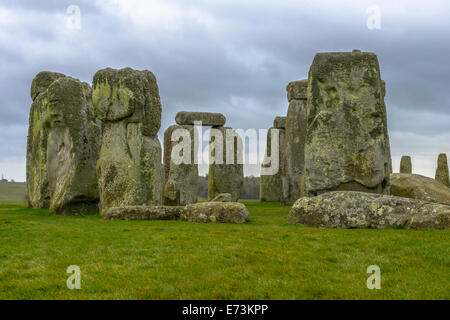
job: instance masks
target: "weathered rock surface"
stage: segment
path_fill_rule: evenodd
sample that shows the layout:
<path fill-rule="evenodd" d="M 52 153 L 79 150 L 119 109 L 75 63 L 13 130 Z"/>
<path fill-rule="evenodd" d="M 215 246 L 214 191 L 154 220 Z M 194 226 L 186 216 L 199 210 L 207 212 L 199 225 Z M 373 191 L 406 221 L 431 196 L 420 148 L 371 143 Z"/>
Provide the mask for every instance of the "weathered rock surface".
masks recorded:
<path fill-rule="evenodd" d="M 363 52 L 354 52 L 350 53 L 317 53 L 309 71 L 307 114 L 307 134 L 305 148 L 305 195 L 312 196 L 334 190 L 351 190 L 378 193 L 389 194 L 389 181 L 392 168 L 382 81 L 380 75 L 378 60 L 375 54 Z"/>
<path fill-rule="evenodd" d="M 175 220 L 179 219 L 180 215 L 184 208 L 185 207 L 179 206 L 126 206 L 124 207 L 117 207 L 109 208 L 103 216 L 104 220 Z"/>
<path fill-rule="evenodd" d="M 97 72 L 94 77 L 93 86 L 93 103 L 96 116 L 103 121 L 103 138 L 98 165 L 99 187 L 102 213 L 105 213 L 108 208 L 135 205 L 158 205 L 162 203 L 162 194 L 164 175 L 162 165 L 162 155 L 161 146 L 157 136 L 161 121 L 161 106 L 158 88 L 155 76 L 149 70 L 138 71 L 128 68 L 117 70 L 108 68 Z"/>
<path fill-rule="evenodd" d="M 203 203 L 191 204 L 186 206 L 181 214 L 180 219 L 184 221 L 198 222 L 238 223 L 242 223 L 250 221 L 250 215 L 244 204 L 233 202 L 207 202 Z"/>
<path fill-rule="evenodd" d="M 273 127 L 279 129 L 285 129 L 286 127 L 286 117 L 279 117 L 279 116 L 275 118 L 273 123 Z"/>
<path fill-rule="evenodd" d="M 443 153 L 438 155 L 438 163 L 436 171 L 435 180 L 446 186 L 450 187 L 449 172 L 447 157 L 445 153 Z"/>
<path fill-rule="evenodd" d="M 233 201 L 237 201 L 242 191 L 244 181 L 243 164 L 243 147 L 242 140 L 232 128 L 227 127 L 211 128 L 210 135 L 210 160 L 208 180 L 208 199 L 213 199 L 217 194 L 224 193 L 230 193 Z"/>
<path fill-rule="evenodd" d="M 450 205 L 450 189 L 433 179 L 416 174 L 401 174 L 391 174 L 391 195 L 396 196 L 409 198 L 448 205 Z"/>
<path fill-rule="evenodd" d="M 285 144 L 286 156 L 285 171 L 282 176 L 282 184 L 281 205 L 292 205 L 301 195 L 303 177 L 305 160 L 305 147 L 307 123 L 306 120 L 306 108 L 307 104 L 306 97 L 306 93 L 308 82 L 307 80 L 291 82 L 287 87 L 289 104 L 286 122 Z"/>
<path fill-rule="evenodd" d="M 193 143 L 196 136 L 195 132 L 196 128 L 191 125 L 172 125 L 165 131 L 164 138 L 164 160 L 166 180 L 164 191 L 164 204 L 169 205 L 182 206 L 197 202 L 198 184 L 198 165 L 194 162 L 197 151 L 197 144 Z"/>
<path fill-rule="evenodd" d="M 100 143 L 100 124 L 93 115 L 93 110 L 91 100 L 91 87 L 86 83 L 82 83 L 78 80 L 59 74 L 54 74 L 47 72 L 41 72 L 33 81 L 32 91 L 35 97 L 30 113 L 30 124 L 27 151 L 27 183 L 29 203 L 30 207 L 47 208 L 61 214 L 81 214 L 98 213 L 98 204 L 99 198 L 96 171 L 96 167 Z M 48 87 L 44 89 L 44 83 L 47 84 L 54 79 Z"/>
<path fill-rule="evenodd" d="M 211 202 L 233 202 L 232 199 L 231 194 L 227 193 L 223 193 L 219 194 L 210 201 Z"/>
<path fill-rule="evenodd" d="M 50 204 L 50 194 L 48 178 L 47 157 L 47 151 L 48 129 L 44 126 L 47 113 L 47 99 L 43 96 L 39 95 L 46 91 L 48 87 L 57 79 L 66 76 L 62 74 L 44 71 L 37 74 L 32 82 L 31 89 L 31 97 L 33 101 L 30 109 L 28 134 L 27 143 L 27 162 L 26 166 L 27 184 L 27 188 L 28 206 L 35 208 L 49 208 Z"/>
<path fill-rule="evenodd" d="M 314 197 L 305 197 L 298 199 L 291 209 L 288 218 L 288 222 L 305 224 L 309 226 L 323 228 L 371 228 L 382 229 L 394 227 L 403 227 L 409 229 L 448 229 L 450 226 L 450 206 L 438 204 L 412 199 L 376 194 L 350 191 L 337 191 L 327 193 Z"/>
<path fill-rule="evenodd" d="M 177 124 L 182 125 L 194 125 L 194 121 L 201 121 L 203 126 L 223 126 L 226 121 L 225 115 L 219 113 L 199 112 L 192 112 L 182 111 L 177 113 L 175 120 Z"/>
<path fill-rule="evenodd" d="M 42 71 L 37 74 L 33 80 L 31 86 L 31 97 L 33 101 L 36 99 L 39 94 L 47 90 L 48 87 L 55 81 L 60 78 L 67 77 L 64 75 L 65 74 L 46 71 Z"/>
<path fill-rule="evenodd" d="M 400 164 L 400 173 L 411 174 L 412 172 L 412 168 L 411 157 L 409 156 L 402 156 Z"/>
<path fill-rule="evenodd" d="M 286 91 L 287 89 L 287 94 L 288 102 L 290 102 L 293 100 L 306 100 L 307 98 L 307 90 L 308 80 L 301 80 L 297 81 L 294 81 L 289 83 L 287 86 Z"/>
<path fill-rule="evenodd" d="M 282 179 L 283 171 L 285 168 L 286 157 L 285 150 L 285 130 L 282 129 L 270 128 L 267 135 L 266 151 L 265 158 L 261 166 L 260 185 L 260 201 L 280 201 L 282 190 Z M 277 129 L 278 134 L 273 137 L 278 136 L 278 146 L 272 150 L 272 132 Z"/>

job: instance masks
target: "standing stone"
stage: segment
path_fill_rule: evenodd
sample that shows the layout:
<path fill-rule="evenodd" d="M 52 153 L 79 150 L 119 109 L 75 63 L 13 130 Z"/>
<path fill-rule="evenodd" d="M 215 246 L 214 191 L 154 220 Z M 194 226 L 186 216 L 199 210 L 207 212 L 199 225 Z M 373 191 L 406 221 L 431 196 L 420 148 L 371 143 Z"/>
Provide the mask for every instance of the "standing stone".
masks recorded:
<path fill-rule="evenodd" d="M 220 193 L 227 193 L 231 194 L 233 203 L 238 200 L 242 191 L 244 179 L 243 168 L 243 155 L 242 140 L 238 134 L 232 128 L 226 127 L 211 128 L 210 137 L 210 160 L 208 180 L 208 199 L 210 200 Z"/>
<path fill-rule="evenodd" d="M 182 125 L 194 125 L 196 121 L 201 121 L 203 126 L 208 126 L 219 127 L 224 125 L 226 121 L 225 116 L 219 113 L 199 112 L 192 112 L 182 111 L 177 113 L 175 120 L 177 124 Z"/>
<path fill-rule="evenodd" d="M 282 174 L 283 168 L 285 161 L 285 129 L 270 128 L 267 136 L 266 153 L 264 161 L 262 167 L 260 178 L 260 201 L 281 201 L 282 185 Z M 274 154 L 275 151 L 272 151 L 271 137 L 274 130 L 278 130 L 278 154 Z M 279 166 L 276 172 L 269 172 L 269 174 L 263 174 L 264 167 L 267 169 L 273 167 Z M 274 165 L 274 161 L 278 162 L 278 165 Z M 278 157 L 273 161 L 272 162 L 273 157 Z"/>
<path fill-rule="evenodd" d="M 197 143 L 195 143 L 196 133 L 196 128 L 192 125 L 172 125 L 165 131 L 164 138 L 164 157 L 165 173 L 164 204 L 172 206 L 182 206 L 197 202 L 198 184 L 198 165 L 195 160 L 197 153 Z M 177 154 L 171 154 L 174 149 Z M 172 158 L 176 155 L 176 159 Z"/>
<path fill-rule="evenodd" d="M 48 100 L 45 94 L 46 90 L 53 82 L 59 78 L 66 77 L 62 74 L 44 71 L 37 74 L 33 80 L 31 86 L 31 97 L 33 101 L 30 110 L 27 143 L 26 171 L 27 183 L 27 195 L 29 207 L 38 208 L 50 208 L 50 193 L 48 177 L 47 156 L 48 128 L 44 125 L 48 114 Z"/>
<path fill-rule="evenodd" d="M 349 190 L 389 194 L 390 176 L 392 169 L 384 99 L 384 91 L 380 74 L 378 60 L 375 54 L 363 52 L 353 52 L 351 53 L 320 53 L 316 55 L 309 72 L 307 112 L 307 133 L 305 149 L 305 190 L 307 195 L 312 196 L 334 190 Z"/>
<path fill-rule="evenodd" d="M 446 186 L 450 187 L 449 174 L 449 170 L 448 166 L 447 157 L 445 153 L 441 153 L 438 157 L 438 163 L 435 178 L 435 180 L 441 183 Z"/>
<path fill-rule="evenodd" d="M 99 190 L 102 215 L 108 208 L 135 205 L 158 205 L 162 203 L 163 176 L 164 176 L 161 160 L 162 156 L 161 146 L 157 134 L 161 124 L 161 105 L 158 88 L 155 76 L 149 70 L 139 71 L 128 68 L 117 70 L 108 68 L 99 71 L 95 74 L 93 82 L 93 102 L 95 114 L 103 123 L 103 139 L 98 164 Z"/>
<path fill-rule="evenodd" d="M 307 80 L 290 82 L 287 87 L 287 93 L 289 104 L 286 122 L 285 138 L 286 152 L 285 171 L 282 176 L 282 184 L 281 205 L 292 205 L 302 194 L 301 190 L 302 186 L 304 166 L 305 152 L 306 126 L 306 112 L 307 98 L 306 94 L 308 82 Z"/>
<path fill-rule="evenodd" d="M 100 125 L 93 115 L 91 88 L 87 83 L 82 83 L 78 80 L 58 74 L 45 73 L 39 73 L 33 82 L 32 89 L 32 95 L 35 99 L 30 116 L 30 125 L 27 154 L 27 181 L 30 206 L 35 207 L 48 207 L 53 211 L 64 214 L 78 214 L 97 213 L 99 199 L 96 172 L 96 165 L 99 151 Z M 49 84 L 46 89 L 44 83 Z"/>
<path fill-rule="evenodd" d="M 279 117 L 279 116 L 275 118 L 273 123 L 273 127 L 279 129 L 285 129 L 286 127 L 286 117 Z"/>
<path fill-rule="evenodd" d="M 409 156 L 402 156 L 400 164 L 400 173 L 406 173 L 411 174 L 412 172 L 412 168 L 411 157 Z"/>

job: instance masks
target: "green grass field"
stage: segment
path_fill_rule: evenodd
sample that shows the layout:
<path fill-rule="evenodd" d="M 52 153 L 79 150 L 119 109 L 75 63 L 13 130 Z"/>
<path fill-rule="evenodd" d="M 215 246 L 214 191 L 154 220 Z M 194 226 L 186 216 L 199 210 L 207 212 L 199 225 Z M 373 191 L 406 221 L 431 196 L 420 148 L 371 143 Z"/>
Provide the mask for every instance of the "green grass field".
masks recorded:
<path fill-rule="evenodd" d="M 4 199 L 12 200 L 16 200 L 25 201 L 26 189 L 26 183 L 24 182 L 9 182 L 7 183 L 0 183 L 0 200 L 6 200 Z"/>
<path fill-rule="evenodd" d="M 289 208 L 273 203 L 245 202 L 252 216 L 252 222 L 243 225 L 220 224 L 200 224 L 176 221 L 104 221 L 98 216 L 58 216 L 46 210 L 28 209 L 21 202 L 1 200 L 0 208 L 0 299 L 450 299 L 450 231 L 376 230 L 331 230 L 315 229 L 285 223 Z M 66 270 L 69 265 L 78 265 L 81 269 L 81 290 L 69 290 L 66 286 Z M 370 290 L 366 288 L 367 268 L 370 264 L 381 267 L 381 290 Z"/>

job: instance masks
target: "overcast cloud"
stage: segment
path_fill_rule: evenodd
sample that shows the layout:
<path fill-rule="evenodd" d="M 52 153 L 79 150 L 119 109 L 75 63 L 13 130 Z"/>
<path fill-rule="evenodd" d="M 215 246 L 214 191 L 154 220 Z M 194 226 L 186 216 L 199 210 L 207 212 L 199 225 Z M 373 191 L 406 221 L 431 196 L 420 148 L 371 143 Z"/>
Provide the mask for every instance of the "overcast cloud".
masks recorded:
<path fill-rule="evenodd" d="M 181 110 L 212 111 L 225 113 L 227 124 L 235 128 L 269 128 L 275 116 L 287 114 L 285 87 L 288 82 L 306 78 L 315 53 L 323 51 L 350 51 L 355 48 L 376 53 L 379 59 L 382 77 L 387 83 L 386 100 L 394 170 L 398 170 L 400 155 L 412 155 L 414 172 L 433 177 L 438 153 L 445 152 L 450 156 L 450 11 L 448 1 L 245 1 L 226 0 L 212 1 L 193 0 L 111 1 L 30 1 L 3 0 L 0 4 L 0 86 L 2 93 L 0 103 L 0 169 L 6 176 L 20 181 L 25 179 L 25 157 L 31 80 L 41 70 L 57 71 L 91 83 L 94 72 L 105 67 L 147 69 L 153 71 L 158 79 L 163 107 L 163 117 L 160 139 L 166 127 L 174 122 L 174 115 Z M 75 30 L 66 27 L 68 16 L 66 10 L 69 5 L 77 5 L 81 10 L 81 29 Z M 381 30 L 369 30 L 366 24 L 369 15 L 366 11 L 371 4 L 381 8 Z M 245 173 L 258 173 L 249 169 Z"/>

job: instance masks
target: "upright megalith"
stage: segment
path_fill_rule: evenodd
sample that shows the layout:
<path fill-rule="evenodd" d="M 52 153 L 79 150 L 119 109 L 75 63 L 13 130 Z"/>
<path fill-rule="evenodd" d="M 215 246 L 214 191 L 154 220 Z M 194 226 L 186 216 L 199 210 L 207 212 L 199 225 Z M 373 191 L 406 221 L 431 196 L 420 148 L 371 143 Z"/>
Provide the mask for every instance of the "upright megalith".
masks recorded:
<path fill-rule="evenodd" d="M 157 136 L 161 123 L 161 113 L 162 109 L 156 77 L 149 70 L 139 71 L 128 68 L 117 70 L 109 68 L 98 71 L 95 75 L 93 81 L 93 103 L 96 117 L 103 122 L 102 142 L 98 164 L 99 189 L 102 214 L 109 208 L 134 205 L 158 205 L 162 203 L 163 174 L 161 145 Z"/>
<path fill-rule="evenodd" d="M 208 197 L 210 201 L 217 195 L 221 193 L 230 193 L 233 202 L 238 200 L 242 191 L 244 179 L 243 168 L 243 143 L 241 138 L 236 131 L 228 127 L 211 128 L 210 135 L 210 159 L 208 181 Z"/>
<path fill-rule="evenodd" d="M 196 128 L 192 125 L 172 125 L 164 132 L 164 157 L 165 175 L 164 198 L 164 204 L 172 206 L 182 206 L 197 202 L 198 184 L 198 163 L 196 160 L 198 144 L 194 142 L 197 138 Z"/>
<path fill-rule="evenodd" d="M 282 185 L 282 174 L 285 163 L 285 130 L 280 128 L 269 128 L 267 136 L 266 151 L 264 160 L 261 166 L 260 183 L 260 201 L 281 201 Z M 280 123 L 276 123 L 278 119 L 283 117 L 277 117 L 274 122 L 274 126 L 276 124 L 280 125 Z"/>
<path fill-rule="evenodd" d="M 412 166 L 411 157 L 409 156 L 402 156 L 400 163 L 400 168 L 399 172 L 401 173 L 405 173 L 410 174 L 412 173 Z"/>
<path fill-rule="evenodd" d="M 287 87 L 287 95 L 289 103 L 288 111 L 286 119 L 285 140 L 286 159 L 284 167 L 285 169 L 281 177 L 282 183 L 281 204 L 286 205 L 291 205 L 302 195 L 301 191 L 302 187 L 305 153 L 306 125 L 306 111 L 307 97 L 306 93 L 308 84 L 307 80 L 290 82 Z"/>
<path fill-rule="evenodd" d="M 99 199 L 96 172 L 96 166 L 100 143 L 100 123 L 95 119 L 93 112 L 90 85 L 57 73 L 42 72 L 34 79 L 31 90 L 34 101 L 31 108 L 27 152 L 27 180 L 29 204 L 33 207 L 48 207 L 55 212 L 65 214 L 78 214 L 97 213 Z"/>
<path fill-rule="evenodd" d="M 449 170 L 448 166 L 447 157 L 445 153 L 441 153 L 438 157 L 437 169 L 436 170 L 435 180 L 441 183 L 446 186 L 450 187 L 449 174 Z"/>
<path fill-rule="evenodd" d="M 48 177 L 47 156 L 48 129 L 44 124 L 48 114 L 48 99 L 45 92 L 50 85 L 57 79 L 66 76 L 62 74 L 44 71 L 37 74 L 33 80 L 31 86 L 31 97 L 33 101 L 30 110 L 27 143 L 26 171 L 27 183 L 27 188 L 28 206 L 35 208 L 50 208 L 50 193 Z"/>
<path fill-rule="evenodd" d="M 193 125 L 197 122 L 201 122 L 201 125 L 206 126 L 220 127 L 224 125 L 226 121 L 225 116 L 219 113 L 199 112 L 194 112 L 182 111 L 177 113 L 175 120 L 177 124 L 182 125 Z"/>
<path fill-rule="evenodd" d="M 307 94 L 307 132 L 305 148 L 305 191 L 307 195 L 312 196 L 333 190 L 350 190 L 389 194 L 390 176 L 392 169 L 384 99 L 385 90 L 380 75 L 378 60 L 375 54 L 355 51 L 339 53 L 320 53 L 316 55 L 310 69 Z"/>

